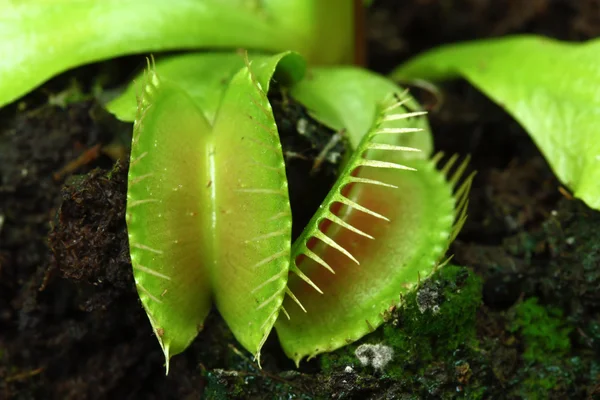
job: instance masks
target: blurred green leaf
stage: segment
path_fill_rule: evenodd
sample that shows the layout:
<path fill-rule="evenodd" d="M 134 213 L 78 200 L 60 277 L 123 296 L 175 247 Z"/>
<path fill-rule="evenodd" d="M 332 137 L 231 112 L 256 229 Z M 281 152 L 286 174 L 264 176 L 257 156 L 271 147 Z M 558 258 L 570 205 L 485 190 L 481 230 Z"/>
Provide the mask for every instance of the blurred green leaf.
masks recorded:
<path fill-rule="evenodd" d="M 174 82 L 188 94 L 195 102 L 208 121 L 212 123 L 216 115 L 222 97 L 233 75 L 244 66 L 244 60 L 239 54 L 231 53 L 191 53 L 178 56 L 169 57 L 156 62 L 156 72 L 161 78 Z M 140 73 L 119 97 L 108 103 L 106 108 L 122 121 L 133 122 L 137 112 L 137 103 L 136 98 L 139 94 L 144 73 Z"/>
<path fill-rule="evenodd" d="M 221 103 L 222 98 L 233 76 L 245 65 L 243 56 L 236 52 L 216 53 L 192 53 L 168 57 L 156 62 L 155 69 L 161 79 L 174 83 L 187 93 L 194 101 L 209 122 L 213 123 Z M 285 52 L 277 55 L 250 55 L 249 60 L 253 63 L 252 71 L 260 69 L 259 79 L 264 87 L 268 89 L 273 74 L 278 81 L 287 82 L 296 82 L 304 76 L 305 62 L 301 56 L 291 52 Z M 107 104 L 106 108 L 122 121 L 133 122 L 137 112 L 137 97 L 141 90 L 141 84 L 144 80 L 144 72 L 140 72 L 121 95 Z"/>
<path fill-rule="evenodd" d="M 395 70 L 390 76 L 399 80 L 423 79 L 432 80 L 442 80 L 463 77 L 508 111 L 527 130 L 546 158 L 559 179 L 592 208 L 600 209 L 600 104 L 600 39 L 582 43 L 568 43 L 535 36 L 519 36 L 508 38 L 485 40 L 441 47 L 416 57 Z"/>
<path fill-rule="evenodd" d="M 258 49 L 269 52 L 296 50 L 306 56 L 311 62 L 327 64 L 349 62 L 352 58 L 352 3 L 346 0 L 323 2 L 319 0 L 266 0 L 258 1 L 236 0 L 181 0 L 170 2 L 160 0 L 104 1 L 84 0 L 77 1 L 63 0 L 25 1 L 0 0 L 0 107 L 13 101 L 48 79 L 71 68 L 88 63 L 129 54 L 170 50 L 197 49 L 201 48 Z"/>
<path fill-rule="evenodd" d="M 314 118 L 333 129 L 340 131 L 344 129 L 353 148 L 357 148 L 362 139 L 372 127 L 378 115 L 378 110 L 385 99 L 389 100 L 404 90 L 390 80 L 370 71 L 355 67 L 322 67 L 310 70 L 306 78 L 292 87 L 291 95 L 306 107 Z M 406 154 L 407 157 L 415 157 L 428 158 L 431 154 L 433 146 L 429 126 L 425 117 L 397 121 L 392 127 L 411 127 L 422 128 L 426 132 L 412 133 L 407 133 L 394 144 L 419 148 L 423 152 Z M 406 109 L 414 111 L 422 108 L 411 98 L 406 104 Z"/>

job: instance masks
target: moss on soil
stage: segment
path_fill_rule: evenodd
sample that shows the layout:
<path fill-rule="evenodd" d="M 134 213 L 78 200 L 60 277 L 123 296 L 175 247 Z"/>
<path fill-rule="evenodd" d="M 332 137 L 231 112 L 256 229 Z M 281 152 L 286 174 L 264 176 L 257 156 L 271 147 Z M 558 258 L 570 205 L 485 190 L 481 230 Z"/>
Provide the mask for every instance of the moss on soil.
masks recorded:
<path fill-rule="evenodd" d="M 476 312 L 481 303 L 482 280 L 467 268 L 450 265 L 442 268 L 429 279 L 423 282 L 419 288 L 405 297 L 401 306 L 389 313 L 389 320 L 375 332 L 355 343 L 330 354 L 325 354 L 320 357 L 320 365 L 325 375 L 335 376 L 336 372 L 356 373 L 363 376 L 374 375 L 385 378 L 392 385 L 398 384 L 408 393 L 439 393 L 457 380 L 468 381 L 470 373 L 469 363 L 464 360 L 463 356 L 476 350 L 477 345 L 475 324 L 476 320 Z M 365 343 L 380 344 L 391 347 L 394 353 L 392 361 L 380 371 L 374 369 L 370 366 L 362 366 L 355 354 L 357 348 Z"/>

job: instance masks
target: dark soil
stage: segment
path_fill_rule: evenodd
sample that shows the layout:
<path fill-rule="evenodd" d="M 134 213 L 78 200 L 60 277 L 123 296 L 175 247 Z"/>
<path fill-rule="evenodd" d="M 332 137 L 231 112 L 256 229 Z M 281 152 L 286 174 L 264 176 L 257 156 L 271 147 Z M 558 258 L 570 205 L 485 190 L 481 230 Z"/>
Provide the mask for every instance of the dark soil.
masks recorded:
<path fill-rule="evenodd" d="M 129 263 L 124 218 L 129 125 L 116 122 L 87 96 L 80 96 L 69 83 L 75 78 L 84 94 L 92 92 L 94 78 L 111 70 L 113 78 L 102 83 L 110 88 L 127 80 L 140 58 L 129 58 L 71 71 L 0 112 L 0 399 L 168 399 L 225 398 L 445 399 L 458 398 L 507 399 L 600 399 L 600 392 L 600 216 L 564 191 L 525 132 L 503 111 L 463 81 L 443 85 L 444 102 L 429 114 L 438 151 L 472 155 L 471 168 L 478 171 L 471 191 L 468 222 L 451 249 L 456 264 L 469 267 L 431 283 L 403 309 L 391 312 L 390 322 L 367 340 L 388 340 L 410 349 L 387 374 L 358 366 L 350 348 L 304 364 L 297 371 L 273 339 L 266 342 L 261 371 L 240 347 L 215 311 L 205 323 L 206 328 L 187 351 L 173 359 L 169 376 L 164 376 L 162 354 L 136 294 Z M 370 67 L 383 73 L 419 51 L 453 41 L 528 32 L 564 39 L 581 40 L 600 35 L 600 1 L 594 0 L 456 0 L 448 1 L 418 0 L 374 2 L 368 18 Z M 411 326 L 407 315 L 427 297 L 447 301 L 461 298 L 458 293 L 481 289 L 482 303 L 463 303 L 458 324 L 443 336 Z M 311 174 L 322 145 L 321 127 L 309 121 L 307 138 L 283 138 L 293 170 Z M 298 119 L 309 118 L 301 107 L 284 102 L 280 94 L 271 96 L 278 112 L 278 125 L 295 131 Z M 319 169 L 320 187 L 327 187 L 336 163 L 324 163 Z M 318 201 L 291 195 L 294 209 L 312 209 Z M 307 212 L 294 221 L 296 233 L 311 214 Z M 46 104 L 50 93 L 55 105 Z M 427 103 L 427 94 L 416 92 Z"/>
<path fill-rule="evenodd" d="M 269 91 L 269 99 L 274 111 L 274 115 L 280 136 L 286 164 L 286 174 L 290 184 L 289 189 L 290 203 L 293 215 L 292 236 L 293 240 L 298 237 L 329 191 L 336 179 L 339 166 L 345 152 L 345 147 L 343 141 L 335 142 L 331 141 L 333 132 L 327 127 L 313 120 L 308 114 L 307 110 L 288 96 L 285 90 L 275 86 Z"/>

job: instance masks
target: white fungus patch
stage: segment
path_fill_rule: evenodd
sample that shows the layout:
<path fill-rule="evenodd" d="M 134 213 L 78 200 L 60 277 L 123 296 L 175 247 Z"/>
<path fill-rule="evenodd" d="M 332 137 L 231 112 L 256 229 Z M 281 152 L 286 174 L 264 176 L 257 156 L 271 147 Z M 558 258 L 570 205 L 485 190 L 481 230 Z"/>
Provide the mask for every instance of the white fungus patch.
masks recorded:
<path fill-rule="evenodd" d="M 356 349 L 355 354 L 358 359 L 363 366 L 367 366 L 370 365 L 377 370 L 383 370 L 388 363 L 392 360 L 394 351 L 391 347 L 381 344 L 362 344 Z"/>

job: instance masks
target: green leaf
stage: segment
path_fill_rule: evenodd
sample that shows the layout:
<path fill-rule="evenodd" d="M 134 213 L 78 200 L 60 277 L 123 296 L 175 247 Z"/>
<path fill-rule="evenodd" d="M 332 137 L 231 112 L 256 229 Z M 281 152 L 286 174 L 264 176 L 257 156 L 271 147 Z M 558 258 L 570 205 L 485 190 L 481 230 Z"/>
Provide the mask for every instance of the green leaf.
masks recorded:
<path fill-rule="evenodd" d="M 464 221 L 464 212 L 470 179 L 458 190 L 456 202 L 452 192 L 466 164 L 462 164 L 448 181 L 443 179 L 456 159 L 441 172 L 435 169 L 435 161 L 414 157 L 406 157 L 403 153 L 420 150 L 401 146 L 402 135 L 419 132 L 419 128 L 409 127 L 408 120 L 417 116 L 404 106 L 413 100 L 408 98 L 390 107 L 378 106 L 375 121 L 358 146 L 335 185 L 292 249 L 292 262 L 289 284 L 290 296 L 283 304 L 291 319 L 280 318 L 275 326 L 285 353 L 297 363 L 304 357 L 334 350 L 358 339 L 372 331 L 383 322 L 384 312 L 391 306 L 399 304 L 402 294 L 416 287 L 420 279 L 426 278 L 433 272 L 455 234 Z M 404 127 L 397 126 L 399 121 L 405 123 Z"/>
<path fill-rule="evenodd" d="M 181 88 L 193 99 L 204 114 L 205 118 L 212 124 L 215 118 L 225 92 L 233 76 L 245 65 L 243 56 L 237 52 L 233 53 L 193 53 L 169 57 L 158 61 L 155 67 L 156 73 L 164 80 L 168 80 L 176 84 Z M 299 55 L 289 52 L 285 52 L 274 56 L 255 54 L 248 57 L 253 64 L 253 70 L 260 69 L 261 83 L 265 88 L 269 88 L 269 80 L 274 74 L 276 79 L 285 82 L 295 82 L 301 80 L 304 74 L 305 62 Z M 137 103 L 136 99 L 140 85 L 135 83 L 143 80 L 143 71 L 133 81 L 120 96 L 107 104 L 106 108 L 118 118 L 124 121 L 133 121 L 137 112 Z"/>
<path fill-rule="evenodd" d="M 382 99 L 392 99 L 393 95 L 403 91 L 394 82 L 379 75 L 366 70 L 354 67 L 339 67 L 335 68 L 318 68 L 312 69 L 307 77 L 291 88 L 291 95 L 310 110 L 311 116 L 333 129 L 339 131 L 345 129 L 352 147 L 356 148 L 363 138 L 372 127 L 377 117 L 378 107 Z M 432 138 L 426 118 L 418 118 L 411 122 L 413 127 L 423 128 L 426 132 L 405 134 L 401 140 L 402 145 L 420 148 L 422 153 L 411 153 L 425 158 L 431 155 L 432 147 Z M 407 108 L 416 111 L 422 108 L 411 98 L 406 104 Z M 394 125 L 407 127 L 407 121 L 399 121 Z"/>
<path fill-rule="evenodd" d="M 290 50 L 296 50 L 307 56 L 312 62 L 326 64 L 348 62 L 352 57 L 352 3 L 342 0 L 326 5 L 320 0 L 265 0 L 259 1 L 237 0 L 186 0 L 171 2 L 160 0 L 136 0 L 124 2 L 115 0 L 83 0 L 75 2 L 67 0 L 23 1 L 0 0 L 0 106 L 10 103 L 51 77 L 76 66 L 129 54 L 170 50 L 209 48 L 248 48 L 272 52 Z"/>
<path fill-rule="evenodd" d="M 300 14 L 303 10 L 298 8 L 296 12 L 287 13 L 291 25 L 300 24 L 309 27 L 308 49 L 305 54 L 309 63 L 313 65 L 338 65 L 354 63 L 355 41 L 355 23 L 354 6 L 355 0 L 310 0 L 312 1 L 302 0 L 304 7 L 309 8 L 311 12 Z M 290 0 L 280 0 L 282 4 Z M 301 21 L 299 15 L 304 15 Z"/>
<path fill-rule="evenodd" d="M 209 264 L 205 254 L 210 254 L 213 234 L 210 228 L 212 219 L 210 197 L 199 195 L 207 191 L 206 180 L 198 178 L 209 175 L 208 166 L 204 157 L 210 126 L 192 100 L 178 87 L 160 80 L 153 71 L 149 71 L 133 134 L 127 198 L 127 223 L 131 258 L 137 290 L 166 358 L 167 372 L 170 357 L 183 351 L 202 328 L 203 322 L 210 309 L 210 289 Z"/>
<path fill-rule="evenodd" d="M 600 122 L 600 99 L 598 88 L 600 84 L 600 40 L 593 40 L 586 43 L 567 43 L 536 36 L 521 36 L 499 39 L 493 39 L 441 47 L 419 56 L 396 69 L 392 74 L 393 78 L 401 80 L 419 79 L 440 80 L 463 77 L 508 111 L 527 130 L 546 158 L 559 179 L 592 208 L 600 209 L 600 136 L 597 126 Z"/>
<path fill-rule="evenodd" d="M 164 80 L 168 80 L 175 83 L 191 97 L 209 122 L 213 123 L 223 95 L 233 75 L 244 66 L 244 59 L 237 53 L 191 53 L 158 60 L 155 67 L 156 73 Z M 124 121 L 130 122 L 134 121 L 137 111 L 137 104 L 136 97 L 139 92 L 139 82 L 143 81 L 143 71 L 132 82 L 121 95 L 107 104 L 106 108 L 118 118 Z"/>

